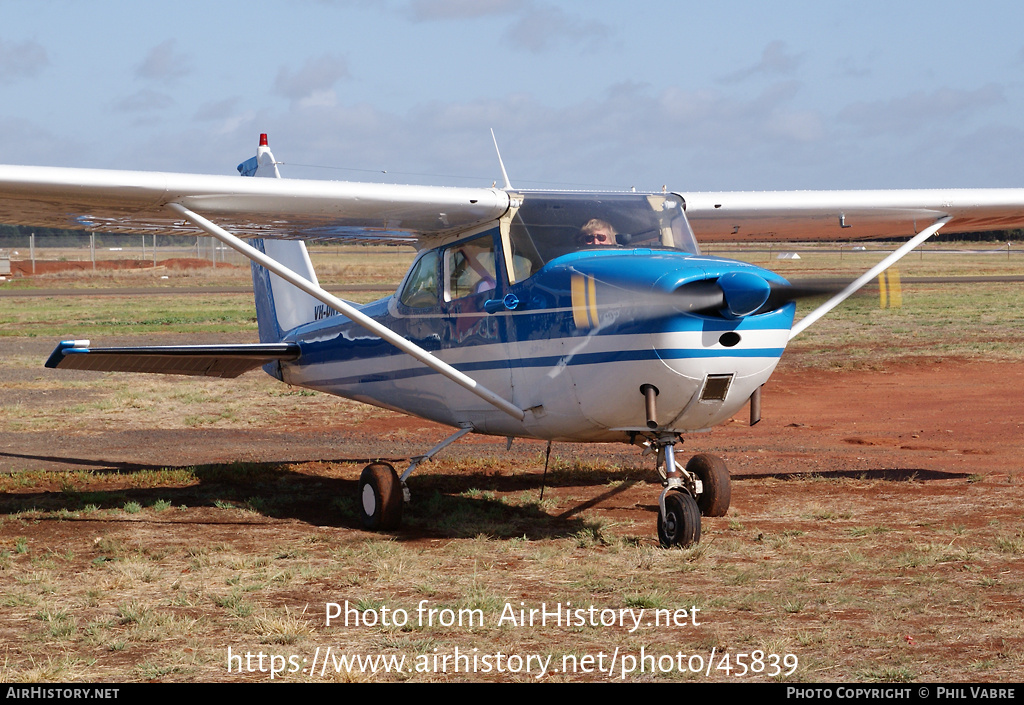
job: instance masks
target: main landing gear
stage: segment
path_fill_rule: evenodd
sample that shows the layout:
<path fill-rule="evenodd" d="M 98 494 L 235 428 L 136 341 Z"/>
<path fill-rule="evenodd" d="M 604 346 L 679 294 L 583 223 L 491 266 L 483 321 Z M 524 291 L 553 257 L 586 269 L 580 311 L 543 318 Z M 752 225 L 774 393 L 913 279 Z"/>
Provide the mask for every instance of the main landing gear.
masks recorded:
<path fill-rule="evenodd" d="M 387 530 L 397 528 L 401 521 L 403 503 L 402 484 L 393 466 L 385 461 L 368 464 L 363 470 L 359 482 L 359 497 L 364 527 L 371 530 Z"/>
<path fill-rule="evenodd" d="M 699 542 L 701 530 L 701 516 L 721 517 L 727 513 L 731 500 L 730 478 L 727 467 L 721 458 L 708 454 L 699 454 L 692 457 L 684 467 L 675 461 L 674 446 L 679 440 L 678 434 L 661 434 L 649 444 L 650 451 L 657 452 L 658 469 L 665 481 L 665 488 L 659 498 L 658 534 L 662 547 L 676 546 L 687 547 Z"/>
<path fill-rule="evenodd" d="M 428 460 L 441 450 L 470 432 L 471 428 L 467 427 L 460 430 L 442 441 L 425 454 L 413 457 L 409 466 L 400 477 L 389 462 L 375 462 L 368 465 L 363 469 L 359 482 L 358 497 L 364 527 L 371 530 L 389 530 L 398 528 L 401 522 L 403 505 L 411 500 L 411 495 L 405 482 L 421 461 Z"/>
<path fill-rule="evenodd" d="M 666 484 L 658 500 L 657 533 L 662 546 L 668 548 L 674 546 L 688 547 L 699 542 L 701 533 L 701 516 L 720 517 L 727 513 L 731 500 L 730 476 L 723 459 L 709 454 L 696 454 L 683 466 L 675 460 L 674 446 L 681 441 L 676 433 L 661 433 L 644 443 L 648 453 L 657 453 L 657 466 Z M 359 482 L 358 498 L 364 527 L 373 530 L 393 530 L 400 525 L 404 503 L 411 499 L 405 481 L 420 463 L 471 431 L 466 427 L 446 439 L 423 455 L 415 457 L 400 478 L 392 465 L 386 462 L 374 462 L 364 467 Z"/>

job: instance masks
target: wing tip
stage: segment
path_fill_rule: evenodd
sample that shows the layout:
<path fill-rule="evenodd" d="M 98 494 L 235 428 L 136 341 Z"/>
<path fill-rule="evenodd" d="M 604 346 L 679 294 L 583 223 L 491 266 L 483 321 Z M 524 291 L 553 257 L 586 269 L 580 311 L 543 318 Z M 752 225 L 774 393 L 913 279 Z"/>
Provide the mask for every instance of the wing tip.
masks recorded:
<path fill-rule="evenodd" d="M 81 352 L 87 352 L 91 342 L 90 340 L 66 340 L 60 341 L 43 366 L 53 369 L 58 368 L 68 353 Z"/>

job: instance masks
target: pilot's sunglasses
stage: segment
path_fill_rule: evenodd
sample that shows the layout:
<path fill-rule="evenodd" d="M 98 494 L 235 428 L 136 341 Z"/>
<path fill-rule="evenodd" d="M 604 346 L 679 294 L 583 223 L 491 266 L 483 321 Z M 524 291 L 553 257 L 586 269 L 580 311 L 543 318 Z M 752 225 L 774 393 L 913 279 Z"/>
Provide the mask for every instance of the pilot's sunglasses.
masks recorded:
<path fill-rule="evenodd" d="M 582 237 L 582 242 L 585 244 L 593 244 L 599 242 L 607 242 L 608 239 L 606 235 L 602 233 L 598 234 L 588 234 Z"/>

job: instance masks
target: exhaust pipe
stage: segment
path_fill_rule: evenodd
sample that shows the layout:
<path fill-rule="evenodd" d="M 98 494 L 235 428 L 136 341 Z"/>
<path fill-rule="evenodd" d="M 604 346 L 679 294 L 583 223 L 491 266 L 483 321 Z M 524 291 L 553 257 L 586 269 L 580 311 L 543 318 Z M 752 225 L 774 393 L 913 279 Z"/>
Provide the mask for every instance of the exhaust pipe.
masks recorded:
<path fill-rule="evenodd" d="M 648 384 L 642 384 L 639 391 L 644 395 L 645 399 L 646 425 L 652 430 L 658 428 L 658 424 L 656 418 L 656 407 L 655 398 L 659 395 L 659 391 L 654 385 Z"/>

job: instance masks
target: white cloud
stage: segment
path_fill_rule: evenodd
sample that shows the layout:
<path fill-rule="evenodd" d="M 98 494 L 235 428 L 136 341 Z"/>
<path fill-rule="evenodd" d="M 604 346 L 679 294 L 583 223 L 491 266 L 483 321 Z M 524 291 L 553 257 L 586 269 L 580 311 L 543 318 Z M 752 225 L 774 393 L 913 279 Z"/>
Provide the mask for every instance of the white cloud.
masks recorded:
<path fill-rule="evenodd" d="M 47 52 L 41 45 L 33 41 L 28 41 L 17 43 L 0 40 L 0 84 L 9 84 L 21 79 L 36 77 L 49 63 Z"/>
<path fill-rule="evenodd" d="M 415 21 L 460 20 L 511 13 L 517 11 L 523 4 L 521 0 L 411 0 L 408 6 L 409 15 Z"/>
<path fill-rule="evenodd" d="M 288 98 L 293 101 L 304 101 L 315 104 L 322 104 L 329 93 L 333 96 L 333 86 L 339 81 L 350 76 L 344 58 L 326 54 L 308 59 L 298 70 L 294 71 L 287 67 L 282 67 L 279 71 L 273 86 L 275 92 Z"/>
<path fill-rule="evenodd" d="M 188 57 L 175 49 L 175 39 L 169 39 L 154 47 L 136 69 L 136 76 L 141 79 L 155 81 L 163 83 L 173 83 L 191 72 L 191 63 Z"/>
<path fill-rule="evenodd" d="M 25 118 L 0 116 L 0 134 L 4 134 L 3 161 L 10 164 L 56 165 L 61 166 L 82 162 L 85 158 L 86 149 L 81 141 L 88 141 L 88 136 L 77 134 L 70 138 L 54 134 L 46 128 Z"/>
<path fill-rule="evenodd" d="M 239 100 L 236 96 L 222 99 L 205 103 L 199 106 L 192 119 L 199 121 L 221 120 L 228 113 L 233 111 Z"/>
<path fill-rule="evenodd" d="M 521 12 L 517 21 L 508 28 L 503 39 L 513 46 L 537 53 L 557 47 L 561 43 L 568 42 L 596 52 L 611 39 L 612 33 L 611 29 L 603 23 L 565 12 L 560 8 L 552 5 L 529 4 Z"/>
<path fill-rule="evenodd" d="M 875 135 L 884 133 L 903 134 L 919 132 L 923 126 L 947 120 L 959 120 L 1005 101 L 1003 88 L 994 84 L 989 84 L 973 90 L 942 88 L 928 92 L 916 91 L 884 100 L 860 101 L 852 103 L 841 110 L 838 116 L 840 120 L 853 125 L 865 134 Z"/>
<path fill-rule="evenodd" d="M 114 109 L 119 112 L 137 113 L 164 110 L 174 105 L 174 100 L 169 94 L 149 89 L 143 89 L 118 101 L 113 104 Z"/>
<path fill-rule="evenodd" d="M 502 36 L 504 42 L 513 47 L 535 53 L 543 52 L 568 44 L 598 50 L 609 41 L 613 33 L 607 24 L 565 11 L 560 7 L 550 3 L 531 0 L 412 0 L 409 5 L 409 16 L 417 22 L 444 21 L 458 21 L 507 16 L 509 23 Z"/>
<path fill-rule="evenodd" d="M 760 60 L 756 63 L 748 67 L 732 73 L 722 78 L 723 83 L 736 83 L 752 77 L 761 76 L 771 76 L 788 75 L 794 73 L 802 60 L 802 55 L 794 54 L 789 51 L 785 42 L 777 40 L 768 44 L 763 51 Z"/>

